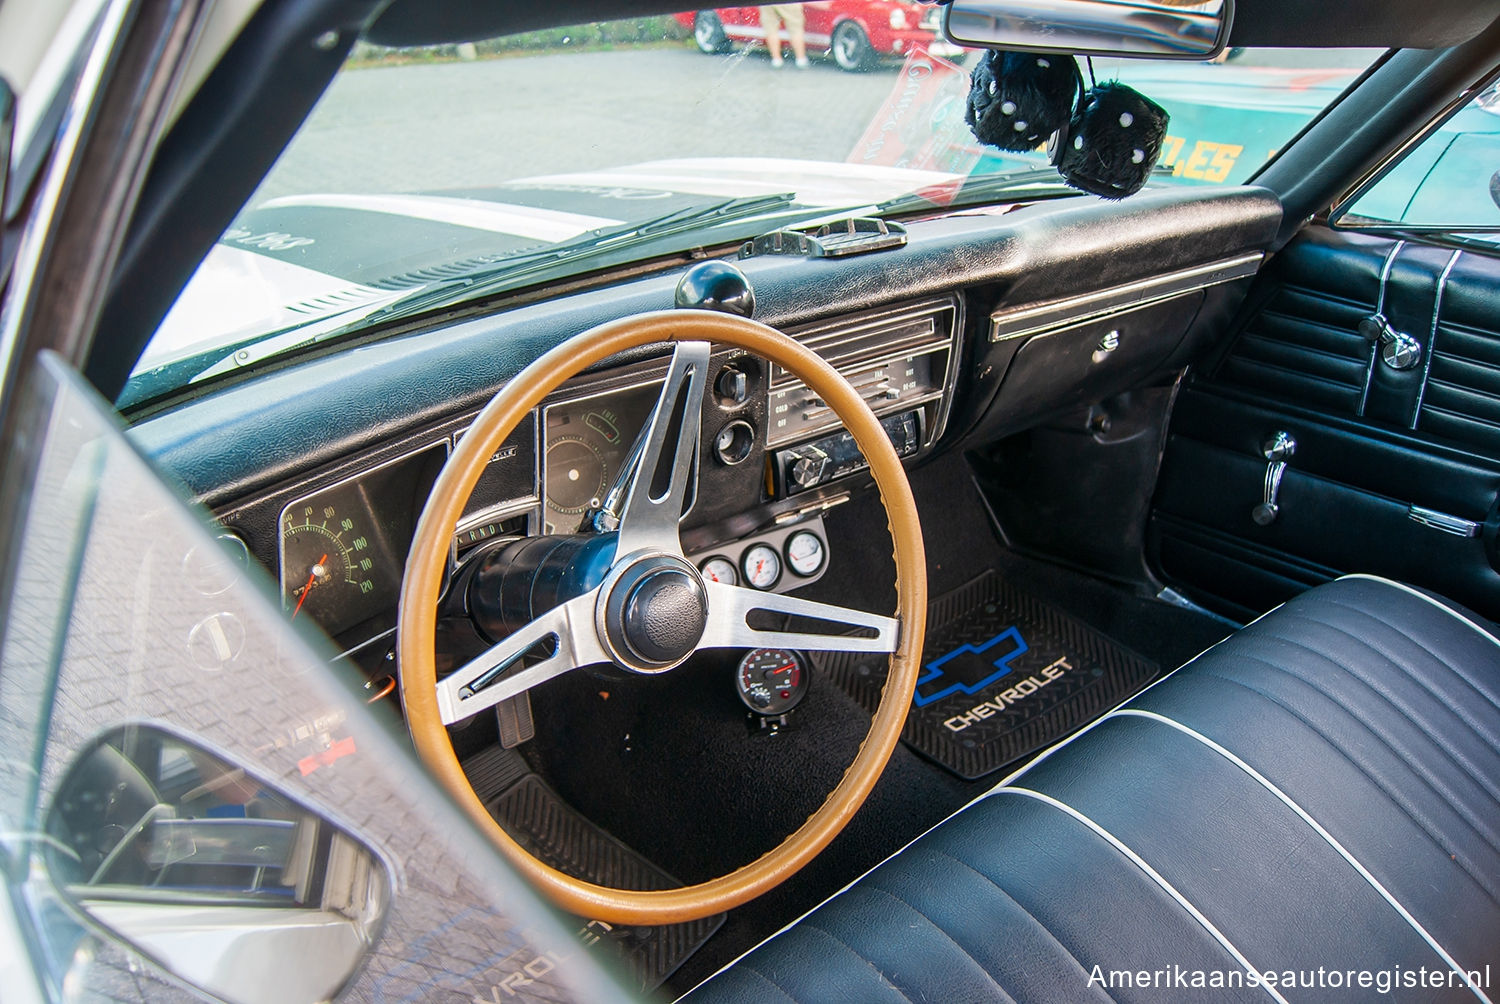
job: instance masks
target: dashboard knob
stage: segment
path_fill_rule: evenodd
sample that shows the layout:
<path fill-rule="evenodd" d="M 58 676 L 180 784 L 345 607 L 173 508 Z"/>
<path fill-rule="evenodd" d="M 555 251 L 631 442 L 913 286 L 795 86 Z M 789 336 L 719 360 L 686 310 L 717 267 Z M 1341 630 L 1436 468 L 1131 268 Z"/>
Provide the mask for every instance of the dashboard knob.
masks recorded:
<path fill-rule="evenodd" d="M 828 462 L 828 457 L 823 451 L 815 448 L 810 448 L 804 451 L 798 451 L 788 469 L 789 476 L 794 483 L 803 488 L 809 488 L 819 484 Z"/>
<path fill-rule="evenodd" d="M 715 388 L 720 397 L 726 401 L 735 404 L 742 404 L 749 398 L 749 376 L 745 371 L 733 366 L 726 366 L 720 373 L 716 381 Z"/>

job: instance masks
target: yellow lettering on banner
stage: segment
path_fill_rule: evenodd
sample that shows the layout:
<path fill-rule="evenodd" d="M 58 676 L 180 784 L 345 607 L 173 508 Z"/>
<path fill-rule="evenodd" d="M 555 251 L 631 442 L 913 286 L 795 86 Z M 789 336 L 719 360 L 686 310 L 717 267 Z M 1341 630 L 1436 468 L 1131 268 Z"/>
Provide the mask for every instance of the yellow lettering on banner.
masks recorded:
<path fill-rule="evenodd" d="M 1164 166 L 1171 167 L 1175 165 L 1185 143 L 1183 138 L 1168 135 L 1164 140 L 1162 155 L 1159 162 Z"/>
<path fill-rule="evenodd" d="M 1217 148 L 1218 144 L 1202 141 L 1198 141 L 1195 146 L 1192 154 L 1185 163 L 1181 165 L 1181 175 L 1193 179 L 1202 180 L 1206 178 L 1206 169 L 1209 165 L 1211 152 Z M 1174 174 L 1179 173 L 1174 169 Z"/>
<path fill-rule="evenodd" d="M 1242 145 L 1217 144 L 1217 151 L 1211 160 L 1211 169 L 1205 175 L 1205 180 L 1216 183 L 1222 183 L 1227 179 L 1238 157 L 1243 151 Z"/>

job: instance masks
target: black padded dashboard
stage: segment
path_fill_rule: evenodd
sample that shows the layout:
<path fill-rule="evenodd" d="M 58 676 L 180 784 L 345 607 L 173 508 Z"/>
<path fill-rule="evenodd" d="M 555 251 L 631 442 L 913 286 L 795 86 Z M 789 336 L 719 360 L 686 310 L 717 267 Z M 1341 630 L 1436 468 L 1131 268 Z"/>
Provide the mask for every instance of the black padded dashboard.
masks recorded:
<path fill-rule="evenodd" d="M 130 433 L 140 448 L 202 504 L 215 508 L 465 411 L 475 410 L 532 359 L 579 331 L 604 321 L 671 306 L 679 270 L 672 271 L 378 341 L 244 381 L 134 425 Z M 1034 204 L 1007 212 L 967 211 L 909 224 L 910 242 L 902 249 L 846 259 L 755 258 L 741 263 L 756 290 L 758 320 L 779 328 L 927 297 L 963 293 L 972 319 L 1003 305 L 1038 304 L 1268 248 L 1281 221 L 1281 206 L 1269 191 L 1243 187 L 1151 190 L 1119 204 L 1081 197 Z M 968 374 L 958 373 L 960 397 Z"/>

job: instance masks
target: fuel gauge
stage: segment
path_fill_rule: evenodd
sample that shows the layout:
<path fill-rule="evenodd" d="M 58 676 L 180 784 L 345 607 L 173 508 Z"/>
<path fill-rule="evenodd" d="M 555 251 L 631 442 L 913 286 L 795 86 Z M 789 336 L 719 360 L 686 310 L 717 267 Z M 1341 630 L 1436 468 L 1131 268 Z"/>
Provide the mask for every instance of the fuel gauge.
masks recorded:
<path fill-rule="evenodd" d="M 736 675 L 736 688 L 741 700 L 751 711 L 764 716 L 777 716 L 785 714 L 797 705 L 807 692 L 809 680 L 807 671 L 799 655 L 793 651 L 776 649 L 757 649 L 746 655 L 739 664 Z"/>

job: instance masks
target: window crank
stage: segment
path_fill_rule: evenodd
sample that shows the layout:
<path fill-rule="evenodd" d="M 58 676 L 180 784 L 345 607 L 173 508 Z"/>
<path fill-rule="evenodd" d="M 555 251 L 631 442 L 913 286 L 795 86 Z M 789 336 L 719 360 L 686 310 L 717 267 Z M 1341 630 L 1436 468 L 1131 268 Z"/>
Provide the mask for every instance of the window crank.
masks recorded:
<path fill-rule="evenodd" d="M 1294 456 L 1297 448 L 1296 440 L 1287 432 L 1280 430 L 1262 444 L 1262 454 L 1268 462 L 1264 480 L 1263 501 L 1252 509 L 1251 517 L 1256 524 L 1263 527 L 1272 525 L 1278 517 L 1280 510 L 1278 500 L 1280 488 L 1287 466 L 1287 460 Z"/>
<path fill-rule="evenodd" d="M 1395 330 L 1383 314 L 1378 312 L 1359 321 L 1358 330 L 1360 335 L 1373 344 L 1378 345 L 1382 359 L 1392 370 L 1403 371 L 1415 367 L 1422 358 L 1422 346 L 1416 339 L 1405 333 Z"/>

